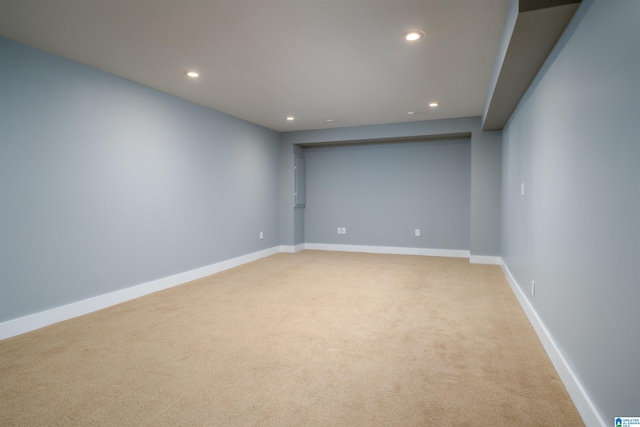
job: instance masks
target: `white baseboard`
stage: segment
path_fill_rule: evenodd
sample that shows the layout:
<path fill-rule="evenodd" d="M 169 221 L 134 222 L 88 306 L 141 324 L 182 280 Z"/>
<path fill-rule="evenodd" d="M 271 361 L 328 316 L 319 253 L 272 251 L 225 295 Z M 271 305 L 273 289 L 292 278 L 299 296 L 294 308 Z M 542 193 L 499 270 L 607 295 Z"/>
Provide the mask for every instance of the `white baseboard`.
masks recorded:
<path fill-rule="evenodd" d="M 281 252 L 281 246 L 274 247 L 213 264 L 153 281 L 76 302 L 19 318 L 0 323 L 0 340 L 8 338 L 102 309 L 136 298 L 179 285 L 257 260 Z"/>
<path fill-rule="evenodd" d="M 408 255 L 436 256 L 443 257 L 469 258 L 470 254 L 468 250 L 455 250 L 441 249 L 419 248 L 396 247 L 378 246 L 355 245 L 333 244 L 311 243 L 304 244 L 305 249 L 330 251 L 349 252 L 374 253 L 381 254 Z"/>
<path fill-rule="evenodd" d="M 469 260 L 470 264 L 482 264 L 497 265 L 501 265 L 501 258 L 498 256 L 490 256 L 474 255 L 470 255 Z"/>
<path fill-rule="evenodd" d="M 606 427 L 605 423 L 586 391 L 573 371 L 534 308 L 501 258 L 500 264 L 509 284 L 530 322 L 563 383 L 582 418 L 587 427 Z"/>
<path fill-rule="evenodd" d="M 305 249 L 305 244 L 300 244 L 298 245 L 281 245 L 280 248 L 280 252 L 289 253 L 296 253 L 301 251 Z"/>

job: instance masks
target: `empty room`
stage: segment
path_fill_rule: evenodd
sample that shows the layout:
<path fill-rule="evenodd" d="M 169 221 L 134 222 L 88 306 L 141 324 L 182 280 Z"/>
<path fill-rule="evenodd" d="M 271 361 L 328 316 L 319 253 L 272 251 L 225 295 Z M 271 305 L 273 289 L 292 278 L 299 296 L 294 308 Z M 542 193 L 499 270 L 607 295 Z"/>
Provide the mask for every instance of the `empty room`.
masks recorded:
<path fill-rule="evenodd" d="M 385 426 L 524 425 L 615 426 L 640 425 L 640 35 L 640 2 L 633 0 L 0 0 L 0 426 Z"/>

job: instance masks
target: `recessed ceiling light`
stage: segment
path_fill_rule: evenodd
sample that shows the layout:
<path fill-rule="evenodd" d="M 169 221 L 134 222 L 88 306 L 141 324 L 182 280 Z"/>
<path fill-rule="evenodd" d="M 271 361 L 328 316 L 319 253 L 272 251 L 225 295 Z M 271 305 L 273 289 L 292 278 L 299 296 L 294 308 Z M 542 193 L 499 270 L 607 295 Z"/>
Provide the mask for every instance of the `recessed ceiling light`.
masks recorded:
<path fill-rule="evenodd" d="M 424 37 L 425 33 L 421 31 L 411 31 L 404 34 L 404 38 L 408 41 L 415 41 L 420 39 Z"/>
<path fill-rule="evenodd" d="M 329 123 L 333 123 L 336 121 L 333 119 L 327 119 L 326 122 Z"/>
<path fill-rule="evenodd" d="M 410 115 L 416 115 L 416 112 L 411 111 L 406 114 Z"/>
<path fill-rule="evenodd" d="M 285 118 L 287 119 L 285 120 L 290 121 L 292 121 L 296 118 L 293 116 L 289 116 Z"/>
<path fill-rule="evenodd" d="M 439 103 L 435 102 L 433 102 L 428 105 L 431 107 L 435 107 L 439 106 Z"/>
<path fill-rule="evenodd" d="M 192 78 L 196 78 L 199 77 L 199 73 L 195 71 L 189 71 L 185 73 L 188 77 Z"/>

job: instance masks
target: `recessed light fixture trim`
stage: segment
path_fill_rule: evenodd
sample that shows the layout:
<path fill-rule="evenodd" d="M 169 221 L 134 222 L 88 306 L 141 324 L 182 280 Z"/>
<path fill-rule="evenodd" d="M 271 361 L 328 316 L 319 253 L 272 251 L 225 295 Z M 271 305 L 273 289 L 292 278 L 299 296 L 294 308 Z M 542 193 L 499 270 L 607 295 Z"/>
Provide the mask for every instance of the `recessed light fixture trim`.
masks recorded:
<path fill-rule="evenodd" d="M 196 78 L 199 77 L 200 74 L 198 72 L 194 71 L 188 71 L 185 73 L 188 77 L 192 78 Z"/>
<path fill-rule="evenodd" d="M 336 121 L 333 119 L 327 119 L 326 122 L 329 123 L 333 123 Z"/>
<path fill-rule="evenodd" d="M 410 41 L 416 41 L 424 37 L 425 33 L 421 31 L 410 31 L 404 34 L 404 36 L 405 40 Z"/>
<path fill-rule="evenodd" d="M 287 121 L 291 121 L 295 120 L 295 117 L 293 116 L 287 116 L 286 119 Z"/>
<path fill-rule="evenodd" d="M 439 106 L 439 103 L 437 102 L 431 102 L 429 105 L 429 107 L 435 107 Z"/>

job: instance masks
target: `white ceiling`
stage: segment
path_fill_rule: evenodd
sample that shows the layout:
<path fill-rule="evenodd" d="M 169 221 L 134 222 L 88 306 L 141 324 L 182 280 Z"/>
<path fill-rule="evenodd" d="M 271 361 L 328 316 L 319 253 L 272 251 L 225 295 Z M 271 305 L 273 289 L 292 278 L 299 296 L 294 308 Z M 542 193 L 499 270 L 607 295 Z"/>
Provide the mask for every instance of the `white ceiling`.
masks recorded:
<path fill-rule="evenodd" d="M 474 116 L 482 115 L 510 0 L 0 0 L 0 35 L 73 60 L 278 131 L 301 130 Z M 402 34 L 413 29 L 423 30 L 427 37 L 411 44 L 403 39 Z M 198 80 L 187 79 L 183 72 L 194 69 L 202 74 Z M 427 106 L 432 100 L 442 103 L 436 109 Z M 295 122 L 285 121 L 287 115 L 296 116 Z M 419 112 L 413 116 L 406 115 L 410 111 Z"/>

